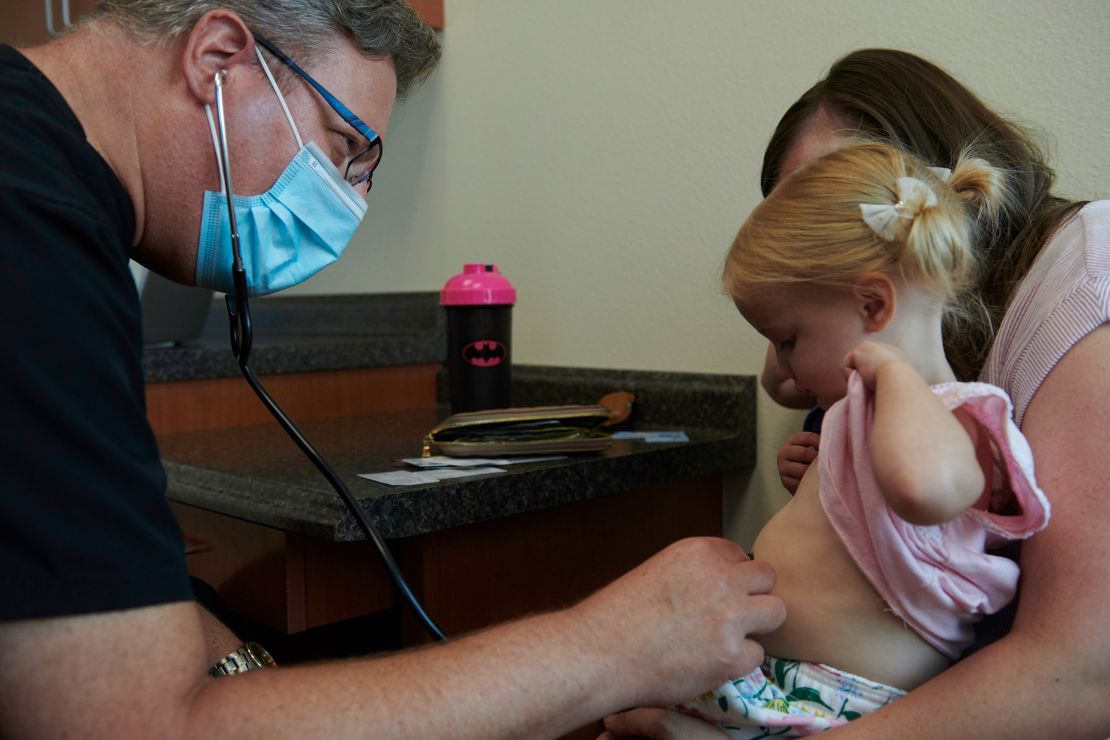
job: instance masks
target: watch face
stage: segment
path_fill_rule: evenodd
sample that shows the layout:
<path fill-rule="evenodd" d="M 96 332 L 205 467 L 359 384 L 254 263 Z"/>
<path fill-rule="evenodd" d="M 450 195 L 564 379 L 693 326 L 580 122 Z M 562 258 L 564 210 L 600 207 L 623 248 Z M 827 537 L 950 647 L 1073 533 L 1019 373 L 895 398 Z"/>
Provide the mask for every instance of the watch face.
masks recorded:
<path fill-rule="evenodd" d="M 259 667 L 276 667 L 276 662 L 273 658 L 261 645 L 256 642 L 246 642 L 243 647 L 250 656 L 257 663 Z"/>

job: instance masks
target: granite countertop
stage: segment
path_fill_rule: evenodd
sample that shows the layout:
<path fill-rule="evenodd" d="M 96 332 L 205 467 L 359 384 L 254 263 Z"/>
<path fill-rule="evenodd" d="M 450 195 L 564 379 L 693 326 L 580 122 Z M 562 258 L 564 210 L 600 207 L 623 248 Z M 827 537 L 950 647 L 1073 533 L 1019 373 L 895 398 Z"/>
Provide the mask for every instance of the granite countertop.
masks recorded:
<path fill-rule="evenodd" d="M 638 395 L 634 414 L 625 425 L 640 430 L 685 430 L 690 442 L 664 445 L 619 440 L 605 453 L 573 456 L 561 460 L 508 466 L 508 472 L 420 486 L 392 487 L 359 478 L 358 474 L 391 470 L 398 458 L 420 456 L 423 435 L 449 414 L 445 404 L 399 412 L 304 422 L 303 431 L 344 480 L 384 537 L 400 538 L 589 499 L 669 481 L 755 465 L 755 378 L 744 376 L 584 369 L 513 365 L 513 406 L 595 403 L 608 391 L 627 390 Z M 168 477 L 170 499 L 257 523 L 331 541 L 361 540 L 363 535 L 336 493 L 276 424 L 159 435 L 159 444 Z M 443 312 L 435 292 L 261 299 L 252 303 L 255 334 L 251 365 L 258 374 L 283 373 L 442 362 L 446 342 Z M 228 348 L 226 315 L 213 306 L 203 337 L 184 346 L 145 349 L 143 366 L 147 383 L 237 376 L 239 372 Z M 438 397 L 447 400 L 446 385 L 441 372 Z"/>
<path fill-rule="evenodd" d="M 443 362 L 446 341 L 444 317 L 436 292 L 267 298 L 251 300 L 254 337 L 250 366 L 259 374 L 287 373 Z M 228 319 L 221 303 L 213 302 L 201 338 L 176 346 L 144 348 L 143 373 L 147 383 L 239 376 L 239 371 L 230 349 Z"/>
<path fill-rule="evenodd" d="M 385 538 L 400 538 L 590 499 L 678 479 L 753 466 L 755 457 L 755 379 L 749 376 L 710 375 L 516 366 L 514 370 L 513 402 L 516 406 L 596 402 L 606 391 L 629 390 L 637 394 L 637 409 L 632 419 L 636 429 L 685 429 L 690 443 L 656 444 L 620 440 L 604 453 L 572 456 L 561 460 L 508 466 L 508 472 L 420 486 L 392 487 L 359 478 L 358 474 L 391 470 L 397 458 L 419 456 L 423 435 L 449 413 L 444 405 L 402 412 L 305 422 L 303 430 L 335 469 Z M 159 443 L 169 479 L 168 496 L 173 500 L 270 526 L 330 541 L 363 539 L 356 523 L 327 482 L 275 424 L 226 430 L 178 433 L 160 436 Z"/>

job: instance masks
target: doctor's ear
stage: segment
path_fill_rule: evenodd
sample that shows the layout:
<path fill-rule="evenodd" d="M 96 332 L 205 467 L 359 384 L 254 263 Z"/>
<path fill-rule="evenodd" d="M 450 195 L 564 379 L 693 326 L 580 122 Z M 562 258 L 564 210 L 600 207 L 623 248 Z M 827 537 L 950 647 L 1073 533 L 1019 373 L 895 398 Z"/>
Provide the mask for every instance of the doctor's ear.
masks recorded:
<path fill-rule="evenodd" d="M 866 332 L 875 333 L 883 331 L 894 317 L 897 306 L 897 294 L 893 280 L 887 274 L 876 272 L 866 273 L 855 280 L 851 288 L 851 296 L 856 306 L 856 310 L 862 321 Z"/>
<path fill-rule="evenodd" d="M 231 82 L 237 74 L 242 74 L 243 64 L 253 67 L 257 64 L 254 47 L 254 38 L 249 28 L 239 15 L 229 10 L 213 10 L 202 16 L 187 34 L 181 58 L 181 70 L 190 93 L 200 104 L 213 104 L 215 99 L 214 80 L 219 70 L 227 70 L 227 82 Z"/>

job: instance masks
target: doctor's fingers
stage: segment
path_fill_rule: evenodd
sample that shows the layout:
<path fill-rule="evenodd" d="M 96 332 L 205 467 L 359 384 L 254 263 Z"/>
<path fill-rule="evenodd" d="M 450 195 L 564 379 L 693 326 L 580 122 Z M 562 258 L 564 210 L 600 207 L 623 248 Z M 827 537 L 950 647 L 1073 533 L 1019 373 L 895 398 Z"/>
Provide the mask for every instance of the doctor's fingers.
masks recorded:
<path fill-rule="evenodd" d="M 741 602 L 740 609 L 737 613 L 737 620 L 745 635 L 770 633 L 779 628 L 786 619 L 787 613 L 784 602 L 778 597 L 771 594 L 757 594 L 748 596 Z M 756 662 L 762 662 L 762 654 Z M 750 646 L 745 646 L 745 651 Z"/>
<path fill-rule="evenodd" d="M 736 595 L 750 595 L 769 594 L 774 587 L 777 576 L 772 566 L 765 561 L 746 560 L 744 562 L 728 565 L 725 575 L 729 592 Z"/>

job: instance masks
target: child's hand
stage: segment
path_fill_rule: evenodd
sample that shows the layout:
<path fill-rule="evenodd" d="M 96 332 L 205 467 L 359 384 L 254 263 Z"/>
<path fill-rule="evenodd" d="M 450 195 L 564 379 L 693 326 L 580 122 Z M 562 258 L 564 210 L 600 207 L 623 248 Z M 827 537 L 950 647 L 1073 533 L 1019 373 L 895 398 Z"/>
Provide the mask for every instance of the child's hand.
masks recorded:
<path fill-rule="evenodd" d="M 778 471 L 783 485 L 790 494 L 794 496 L 801 479 L 812 462 L 816 459 L 819 446 L 820 435 L 811 432 L 802 431 L 793 435 L 786 440 L 778 452 L 777 459 Z"/>
<path fill-rule="evenodd" d="M 868 340 L 860 343 L 846 355 L 842 363 L 842 369 L 846 378 L 850 375 L 852 369 L 858 371 L 866 387 L 870 389 L 875 389 L 875 380 L 881 367 L 892 362 L 909 362 L 906 356 L 898 347 L 882 342 Z"/>

